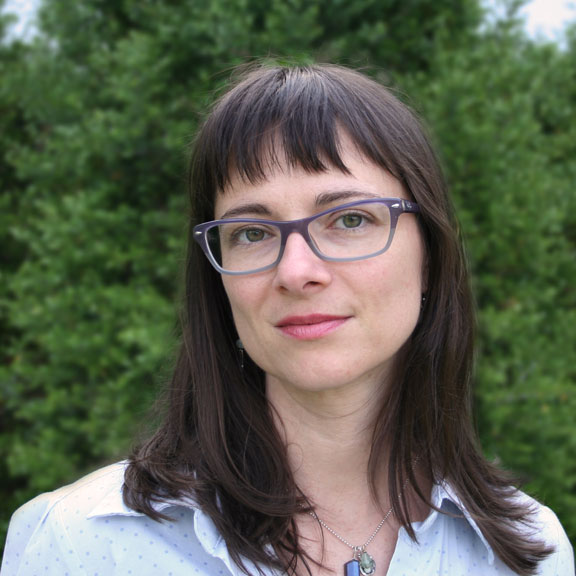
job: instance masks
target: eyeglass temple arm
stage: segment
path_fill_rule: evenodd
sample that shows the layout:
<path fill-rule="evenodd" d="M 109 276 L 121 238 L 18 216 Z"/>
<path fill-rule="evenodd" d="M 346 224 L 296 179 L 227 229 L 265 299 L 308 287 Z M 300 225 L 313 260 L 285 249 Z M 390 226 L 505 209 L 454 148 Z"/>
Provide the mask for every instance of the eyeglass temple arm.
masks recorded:
<path fill-rule="evenodd" d="M 402 208 L 403 212 L 414 213 L 419 213 L 420 209 L 419 205 L 413 202 L 406 200 L 402 199 Z"/>

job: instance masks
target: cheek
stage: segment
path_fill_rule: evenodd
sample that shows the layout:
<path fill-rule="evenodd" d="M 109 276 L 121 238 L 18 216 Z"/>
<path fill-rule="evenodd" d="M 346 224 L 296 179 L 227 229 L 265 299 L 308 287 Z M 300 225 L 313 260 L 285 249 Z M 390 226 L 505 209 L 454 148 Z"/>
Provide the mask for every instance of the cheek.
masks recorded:
<path fill-rule="evenodd" d="M 239 333 L 248 324 L 256 318 L 262 291 L 257 282 L 254 282 L 254 278 L 246 277 L 229 277 L 223 277 L 223 285 L 229 301 L 233 315 L 235 324 Z"/>
<path fill-rule="evenodd" d="M 266 300 L 266 286 L 253 277 L 228 277 L 222 280 L 230 305 L 237 334 L 248 356 L 253 362 L 265 371 L 268 366 L 266 351 L 270 349 L 268 325 L 265 320 L 263 310 Z"/>
<path fill-rule="evenodd" d="M 412 253 L 402 252 L 387 255 L 393 257 L 384 261 L 382 266 L 368 269 L 362 276 L 361 282 L 370 296 L 369 305 L 371 309 L 372 321 L 385 332 L 398 333 L 398 337 L 406 337 L 413 329 L 417 323 L 420 316 L 422 294 L 425 290 L 422 261 L 419 253 L 416 251 Z M 363 292 L 361 287 L 357 285 L 359 295 Z"/>
<path fill-rule="evenodd" d="M 231 308 L 235 319 L 239 313 L 240 314 L 243 307 L 246 303 L 246 296 L 243 292 L 241 286 L 236 279 L 228 277 L 223 277 L 223 285 Z"/>
<path fill-rule="evenodd" d="M 425 291 L 425 268 L 421 251 L 413 251 L 400 251 L 383 254 L 381 262 L 366 260 L 370 265 L 365 268 L 362 274 L 356 275 L 354 282 L 360 282 L 365 289 L 372 287 L 372 291 L 382 296 L 395 297 L 409 299 L 414 292 L 420 295 Z"/>
<path fill-rule="evenodd" d="M 407 292 L 417 292 L 420 296 L 427 291 L 427 259 L 425 246 L 419 229 L 414 229 L 411 234 L 405 237 L 405 242 L 402 249 L 396 255 L 396 266 L 398 271 L 397 280 Z"/>

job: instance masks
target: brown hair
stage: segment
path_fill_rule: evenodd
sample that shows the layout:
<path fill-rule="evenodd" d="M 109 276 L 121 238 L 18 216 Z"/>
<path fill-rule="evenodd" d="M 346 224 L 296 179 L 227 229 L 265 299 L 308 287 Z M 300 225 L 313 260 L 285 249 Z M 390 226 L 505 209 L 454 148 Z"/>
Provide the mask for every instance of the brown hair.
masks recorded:
<path fill-rule="evenodd" d="M 411 464 L 417 454 L 420 467 L 432 481 L 449 480 L 497 555 L 517 574 L 532 574 L 550 550 L 522 534 L 517 526 L 530 520 L 531 510 L 514 499 L 516 492 L 505 475 L 485 460 L 478 447 L 471 409 L 471 388 L 475 318 L 468 274 L 457 225 L 437 158 L 417 117 L 386 88 L 357 71 L 331 65 L 291 66 L 261 65 L 245 72 L 215 104 L 197 135 L 190 164 L 191 225 L 213 219 L 216 192 L 223 191 L 234 173 L 254 183 L 264 179 L 273 164 L 284 161 L 314 173 L 332 166 L 347 172 L 339 153 L 339 134 L 346 133 L 364 156 L 399 179 L 421 208 L 420 218 L 428 256 L 427 300 L 420 321 L 397 362 L 395 383 L 381 409 L 373 437 L 370 466 L 373 490 L 377 469 L 387 457 L 390 498 L 399 521 L 414 539 L 406 496 L 400 488 L 406 480 L 425 502 L 429 499 L 418 487 Z M 124 495 L 127 505 L 156 519 L 163 517 L 153 507 L 161 499 L 189 496 L 210 516 L 227 543 L 232 558 L 247 571 L 242 559 L 291 571 L 299 560 L 307 566 L 293 518 L 301 510 L 302 502 L 265 397 L 263 372 L 250 361 L 240 369 L 235 345 L 237 334 L 221 280 L 190 236 L 188 250 L 181 350 L 168 391 L 168 408 L 158 432 L 134 453 L 126 473 Z"/>

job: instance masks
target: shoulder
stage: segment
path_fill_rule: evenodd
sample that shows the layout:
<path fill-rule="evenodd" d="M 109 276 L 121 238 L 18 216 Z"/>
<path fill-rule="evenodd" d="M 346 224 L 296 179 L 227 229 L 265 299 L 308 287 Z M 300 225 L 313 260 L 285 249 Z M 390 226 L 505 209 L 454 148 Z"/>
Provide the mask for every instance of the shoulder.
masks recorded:
<path fill-rule="evenodd" d="M 512 496 L 502 502 L 502 506 L 511 505 L 523 509 L 525 514 L 524 521 L 516 523 L 516 529 L 525 540 L 543 543 L 552 552 L 545 560 L 540 563 L 537 574 L 541 576 L 574 576 L 574 557 L 571 544 L 557 516 L 552 510 L 524 492 L 517 490 Z M 447 521 L 453 528 L 457 527 L 460 531 L 455 539 L 466 533 L 466 542 L 484 558 L 485 554 L 491 568 L 496 573 L 510 573 L 500 559 L 496 557 L 487 537 L 480 529 L 473 516 L 464 505 L 453 487 L 447 482 L 435 488 L 435 504 L 440 508 L 448 512 Z M 461 520 L 457 520 L 458 510 L 462 515 Z M 491 573 L 487 568 L 483 574 Z"/>
<path fill-rule="evenodd" d="M 74 543 L 74 537 L 78 534 L 88 534 L 95 529 L 90 519 L 102 511 L 107 510 L 112 513 L 130 516 L 139 514 L 125 507 L 122 497 L 122 492 L 125 464 L 121 462 L 98 470 L 69 485 L 60 488 L 52 492 L 41 494 L 18 509 L 11 518 L 2 565 L 2 576 L 10 576 L 14 574 L 35 574 L 40 572 L 40 563 L 46 563 L 46 559 L 50 556 L 57 558 L 62 568 L 71 566 L 74 574 L 84 574 Z M 46 574 L 56 574 L 45 565 Z"/>
<path fill-rule="evenodd" d="M 553 510 L 526 493 L 518 490 L 513 499 L 515 504 L 519 504 L 527 510 L 526 522 L 518 525 L 518 530 L 525 535 L 527 539 L 542 542 L 552 551 L 550 555 L 538 565 L 538 576 L 574 576 L 575 572 L 574 563 L 574 554 L 572 546 L 560 521 Z"/>
<path fill-rule="evenodd" d="M 99 470 L 70 485 L 37 497 L 16 511 L 11 521 L 0 576 L 60 576 L 68 574 L 76 576 L 124 574 L 137 574 L 141 576 L 155 576 L 160 573 L 187 576 L 192 573 L 203 575 L 228 572 L 236 573 L 225 544 L 211 519 L 189 500 L 169 501 L 156 504 L 156 508 L 167 516 L 169 520 L 158 522 L 125 506 L 122 495 L 126 463 L 119 463 Z"/>
<path fill-rule="evenodd" d="M 572 546 L 564 529 L 556 514 L 551 509 L 524 493 L 519 493 L 518 497 L 531 509 L 531 525 L 523 528 L 530 536 L 543 542 L 554 551 L 539 566 L 539 576 L 571 576 L 575 574 L 574 557 Z"/>
<path fill-rule="evenodd" d="M 113 465 L 100 469 L 86 476 L 72 484 L 62 487 L 54 491 L 42 494 L 25 504 L 14 513 L 10 525 L 13 536 L 14 530 L 23 535 L 32 530 L 47 517 L 54 508 L 63 503 L 76 504 L 83 508 L 93 506 L 105 496 L 113 492 L 120 492 L 123 483 L 124 463 L 118 463 Z"/>
<path fill-rule="evenodd" d="M 98 470 L 86 476 L 71 484 L 50 492 L 42 494 L 25 504 L 14 513 L 10 526 L 23 529 L 31 528 L 44 520 L 55 508 L 62 507 L 67 511 L 72 508 L 75 515 L 84 516 L 86 512 L 111 496 L 121 496 L 125 467 L 124 463 L 120 462 Z M 116 499 L 119 505 L 121 500 Z"/>

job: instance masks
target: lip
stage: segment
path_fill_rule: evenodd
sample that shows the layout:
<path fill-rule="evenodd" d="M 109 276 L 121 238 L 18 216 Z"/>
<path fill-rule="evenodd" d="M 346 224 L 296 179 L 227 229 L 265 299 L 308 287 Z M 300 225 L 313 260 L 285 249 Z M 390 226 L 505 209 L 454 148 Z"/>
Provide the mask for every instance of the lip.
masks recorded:
<path fill-rule="evenodd" d="M 319 314 L 313 314 L 304 316 L 292 316 L 286 317 L 279 321 L 275 326 L 284 334 L 297 340 L 312 340 L 320 338 L 336 330 L 349 320 L 350 316 L 329 315 Z"/>

